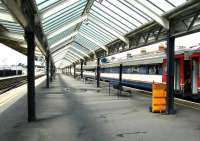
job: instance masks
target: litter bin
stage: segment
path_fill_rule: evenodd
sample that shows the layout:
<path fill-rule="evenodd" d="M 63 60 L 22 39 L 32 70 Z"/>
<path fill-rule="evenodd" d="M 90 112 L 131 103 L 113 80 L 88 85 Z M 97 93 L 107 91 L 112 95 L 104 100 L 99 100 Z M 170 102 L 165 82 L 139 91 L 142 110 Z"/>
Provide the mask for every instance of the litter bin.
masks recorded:
<path fill-rule="evenodd" d="M 150 109 L 151 112 L 165 112 L 166 110 L 166 102 L 167 104 L 166 99 L 167 94 L 166 90 L 167 92 L 167 88 L 166 84 L 162 83 L 153 83 L 152 86 L 152 101 Z"/>

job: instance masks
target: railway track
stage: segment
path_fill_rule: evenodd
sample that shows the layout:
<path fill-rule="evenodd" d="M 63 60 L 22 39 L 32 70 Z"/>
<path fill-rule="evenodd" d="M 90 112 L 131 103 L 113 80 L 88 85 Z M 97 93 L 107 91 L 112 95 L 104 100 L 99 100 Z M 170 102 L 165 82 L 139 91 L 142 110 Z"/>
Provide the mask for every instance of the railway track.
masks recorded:
<path fill-rule="evenodd" d="M 195 102 L 190 100 L 179 98 L 174 98 L 174 102 L 176 106 L 177 105 L 193 109 L 198 110 L 200 111 L 200 104 L 199 102 Z M 147 97 L 151 97 L 152 92 L 151 94 L 151 92 L 137 89 L 123 86 L 123 91 L 125 92 L 137 94 L 142 95 Z M 109 82 L 101 81 L 101 83 L 103 83 L 107 85 L 108 83 Z"/>
<path fill-rule="evenodd" d="M 14 88 L 18 87 L 27 83 L 27 76 L 19 76 L 17 77 L 11 77 L 7 79 L 4 79 L 0 80 L 0 95 L 6 92 L 7 91 L 8 91 Z M 40 74 L 42 75 L 38 75 L 34 78 L 36 79 L 41 77 L 45 74 Z"/>
<path fill-rule="evenodd" d="M 199 110 L 200 112 L 200 104 L 199 102 L 195 102 L 188 100 L 180 98 L 174 98 L 174 101 L 175 105 L 183 106 L 184 107 L 191 108 L 197 110 Z M 130 93 L 134 93 L 142 95 L 147 97 L 151 97 L 152 93 L 148 91 L 140 90 L 132 88 L 128 88 L 130 92 Z M 125 88 L 127 88 L 126 86 Z"/>

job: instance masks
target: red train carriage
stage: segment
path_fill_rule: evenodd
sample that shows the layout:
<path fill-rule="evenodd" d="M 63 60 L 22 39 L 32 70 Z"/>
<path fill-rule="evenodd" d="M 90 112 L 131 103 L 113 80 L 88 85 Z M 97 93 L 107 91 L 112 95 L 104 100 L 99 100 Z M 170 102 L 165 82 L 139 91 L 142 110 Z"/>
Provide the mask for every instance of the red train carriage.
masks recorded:
<path fill-rule="evenodd" d="M 196 96 L 198 97 L 200 93 L 200 52 L 183 52 L 185 53 L 177 54 L 175 55 L 174 68 L 174 84 L 175 94 L 178 95 L 186 97 L 191 96 Z M 167 60 L 165 59 L 163 59 L 163 69 L 162 82 L 165 83 L 166 83 L 167 79 Z"/>

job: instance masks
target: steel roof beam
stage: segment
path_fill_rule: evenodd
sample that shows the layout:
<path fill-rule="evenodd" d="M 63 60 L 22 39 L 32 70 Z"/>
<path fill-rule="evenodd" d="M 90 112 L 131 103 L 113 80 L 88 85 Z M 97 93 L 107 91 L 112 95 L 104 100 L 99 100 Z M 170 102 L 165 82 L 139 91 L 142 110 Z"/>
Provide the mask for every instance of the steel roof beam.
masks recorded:
<path fill-rule="evenodd" d="M 2 0 L 2 1 L 14 18 L 15 19 L 17 20 L 24 29 L 28 26 L 28 19 L 26 19 L 25 15 L 24 15 L 21 7 L 19 6 L 23 4 L 21 2 L 23 1 L 7 0 Z M 45 55 L 46 55 L 46 53 L 44 49 L 44 45 L 43 47 L 38 37 L 35 34 L 35 41 L 41 52 Z"/>
<path fill-rule="evenodd" d="M 88 20 L 89 19 L 96 24 L 107 31 L 114 35 L 124 42 L 129 45 L 129 40 L 127 38 L 113 30 L 112 31 L 112 27 L 110 27 L 107 25 L 106 25 L 99 20 L 98 20 L 95 18 L 91 16 L 88 16 Z"/>
<path fill-rule="evenodd" d="M 78 57 L 81 59 L 85 60 L 84 57 L 75 52 L 71 50 L 69 50 L 67 51 Z"/>
<path fill-rule="evenodd" d="M 71 39 L 70 41 L 63 44 L 60 44 L 57 48 L 53 49 L 55 48 L 51 49 L 50 50 L 50 54 L 53 54 L 57 52 L 58 51 L 62 50 L 63 49 L 71 43 L 73 42 Z"/>
<path fill-rule="evenodd" d="M 19 3 L 17 1 L 11 0 L 2 0 L 2 1 L 8 9 L 12 14 L 13 15 L 16 20 L 17 18 L 17 20 L 23 27 L 27 27 L 28 25 L 27 19 L 26 19 L 21 10 L 19 6 Z"/>
<path fill-rule="evenodd" d="M 71 63 L 75 63 L 74 62 L 65 57 L 62 59 L 64 59 Z"/>
<path fill-rule="evenodd" d="M 87 4 L 82 14 L 83 15 L 88 14 L 90 9 L 91 9 L 92 6 L 95 0 L 88 0 Z M 79 30 L 82 23 L 81 21 L 77 26 L 76 29 L 77 30 Z"/>
<path fill-rule="evenodd" d="M 8 32 L 9 31 L 1 31 L 0 33 L 0 37 L 3 37 L 9 40 L 14 41 L 21 43 L 25 43 L 24 37 L 22 35 Z"/>
<path fill-rule="evenodd" d="M 76 31 L 66 37 L 64 38 L 63 38 L 50 46 L 50 49 L 62 44 L 69 39 L 73 37 L 78 34 L 78 31 Z"/>
<path fill-rule="evenodd" d="M 83 16 L 78 19 L 77 19 L 70 23 L 66 25 L 52 33 L 51 33 L 46 37 L 49 39 L 63 32 L 76 25 L 81 22 L 82 22 L 87 19 L 87 15 L 85 15 Z"/>
<path fill-rule="evenodd" d="M 68 56 L 67 57 L 73 61 L 71 62 L 75 62 L 79 60 L 80 59 L 75 59 L 70 56 L 67 54 Z M 66 58 L 66 57 L 67 56 L 63 57 Z"/>
<path fill-rule="evenodd" d="M 57 4 L 56 6 L 50 7 L 42 13 L 41 18 L 42 16 L 42 19 L 46 18 L 56 13 L 62 9 L 63 9 L 79 1 L 80 0 L 65 0 L 67 1 L 63 1 Z"/>
<path fill-rule="evenodd" d="M 10 22 L 15 22 L 14 18 L 9 14 L 5 12 L 0 12 L 0 20 L 2 20 Z"/>
<path fill-rule="evenodd" d="M 79 52 L 85 56 L 87 57 L 91 57 L 90 56 L 81 50 L 76 48 L 75 46 L 71 46 L 72 48 L 73 49 Z"/>
<path fill-rule="evenodd" d="M 71 59 L 75 61 L 79 60 L 80 58 L 76 56 L 72 56 L 72 53 L 71 55 L 68 51 L 65 55 L 65 57 L 69 57 Z"/>
<path fill-rule="evenodd" d="M 65 59 L 59 59 L 53 62 L 58 63 L 60 62 L 59 66 L 64 63 L 61 61 L 67 61 L 68 64 L 72 63 L 71 62 Z M 66 66 L 67 66 L 67 65 L 66 64 Z"/>
<path fill-rule="evenodd" d="M 126 0 L 128 1 L 138 8 L 142 10 L 140 11 L 142 11 L 147 15 L 157 22 L 159 24 L 165 28 L 165 29 L 169 29 L 169 21 L 165 18 L 161 16 L 155 12 L 145 5 L 138 0 Z"/>
<path fill-rule="evenodd" d="M 60 50 L 60 51 L 53 54 L 52 53 L 52 57 L 54 57 L 64 52 L 66 53 L 68 51 L 64 50 Z"/>
<path fill-rule="evenodd" d="M 83 33 L 79 32 L 79 34 L 88 40 L 92 42 L 103 49 L 107 52 L 108 52 L 108 49 L 103 45 L 98 42 L 92 38 L 89 37 Z"/>
<path fill-rule="evenodd" d="M 76 44 L 77 44 L 82 47 L 88 50 L 94 54 L 95 55 L 96 54 L 94 50 L 91 49 L 86 47 L 80 43 L 76 41 L 72 41 Z"/>

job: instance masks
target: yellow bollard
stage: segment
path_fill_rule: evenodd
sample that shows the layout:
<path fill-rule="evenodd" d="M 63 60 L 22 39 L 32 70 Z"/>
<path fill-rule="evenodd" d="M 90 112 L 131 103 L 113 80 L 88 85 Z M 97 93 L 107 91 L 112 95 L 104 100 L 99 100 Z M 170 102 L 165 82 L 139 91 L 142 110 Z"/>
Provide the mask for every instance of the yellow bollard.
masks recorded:
<path fill-rule="evenodd" d="M 167 91 L 166 86 L 166 84 L 160 83 L 153 83 L 152 86 L 152 100 L 151 109 L 149 109 L 153 112 L 165 112 L 166 110 L 166 96 L 167 94 L 166 89 Z"/>

